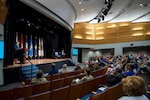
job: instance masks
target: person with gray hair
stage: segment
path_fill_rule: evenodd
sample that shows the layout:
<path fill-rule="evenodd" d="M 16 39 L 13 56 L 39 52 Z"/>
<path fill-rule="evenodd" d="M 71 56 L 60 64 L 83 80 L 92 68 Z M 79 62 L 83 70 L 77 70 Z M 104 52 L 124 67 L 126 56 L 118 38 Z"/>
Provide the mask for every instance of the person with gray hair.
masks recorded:
<path fill-rule="evenodd" d="M 60 73 L 64 73 L 68 72 L 67 68 L 67 64 L 63 64 L 62 69 L 61 68 Z"/>

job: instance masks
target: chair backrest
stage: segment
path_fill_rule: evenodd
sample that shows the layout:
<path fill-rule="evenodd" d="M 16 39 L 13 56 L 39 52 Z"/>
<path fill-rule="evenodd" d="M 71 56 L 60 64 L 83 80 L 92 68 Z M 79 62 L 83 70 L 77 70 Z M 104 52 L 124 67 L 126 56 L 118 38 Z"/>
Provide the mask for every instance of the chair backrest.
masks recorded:
<path fill-rule="evenodd" d="M 81 79 L 82 78 L 86 75 L 83 73 L 79 73 L 81 74 L 77 74 L 76 77 L 77 78 Z"/>
<path fill-rule="evenodd" d="M 94 77 L 98 77 L 96 76 L 104 75 L 105 74 L 108 67 L 103 67 L 103 68 L 96 70 L 95 70 L 90 74 Z"/>
<path fill-rule="evenodd" d="M 75 77 L 75 75 L 71 76 L 65 77 L 63 86 L 65 86 L 70 85 L 73 80 Z"/>
<path fill-rule="evenodd" d="M 51 90 L 59 88 L 63 86 L 64 82 L 64 78 L 60 78 L 58 79 L 52 80 L 51 83 L 50 88 Z"/>
<path fill-rule="evenodd" d="M 51 79 L 51 75 L 48 75 L 44 76 L 49 82 Z"/>
<path fill-rule="evenodd" d="M 33 94 L 36 94 L 48 91 L 50 90 L 50 83 L 52 82 L 49 81 L 47 82 L 40 83 L 38 84 L 34 84 L 33 87 Z"/>
<path fill-rule="evenodd" d="M 109 87 L 105 92 L 104 100 L 109 100 L 111 97 L 111 100 L 117 100 L 116 97 L 117 92 L 118 94 L 117 90 L 117 86 L 119 85 L 114 85 L 116 86 Z"/>
<path fill-rule="evenodd" d="M 102 68 L 103 71 L 101 75 L 105 74 L 108 68 L 108 66 L 106 66 Z"/>
<path fill-rule="evenodd" d="M 34 95 L 29 96 L 25 99 L 28 100 L 50 100 L 51 94 L 51 92 L 49 91 L 41 93 Z"/>
<path fill-rule="evenodd" d="M 74 71 L 76 72 L 76 75 L 81 74 L 79 73 L 84 73 L 85 69 L 82 69 Z"/>
<path fill-rule="evenodd" d="M 109 76 L 105 74 L 103 75 L 102 76 L 102 80 L 101 84 L 107 84 L 108 77 Z"/>
<path fill-rule="evenodd" d="M 97 77 L 98 75 L 98 70 L 102 70 L 100 69 L 96 70 L 95 70 L 91 72 L 91 74 L 93 77 Z"/>
<path fill-rule="evenodd" d="M 56 79 L 61 78 L 61 74 L 59 73 L 51 75 L 51 80 L 55 80 Z"/>
<path fill-rule="evenodd" d="M 92 81 L 94 81 L 93 84 L 93 89 L 96 90 L 97 90 L 100 85 L 103 85 L 103 76 L 102 75 L 100 76 L 95 77 L 95 80 Z"/>
<path fill-rule="evenodd" d="M 12 89 L 9 89 L 5 90 L 0 90 L 0 99 L 3 100 L 12 100 Z"/>
<path fill-rule="evenodd" d="M 68 95 L 70 86 L 67 86 L 63 87 L 53 90 L 51 95 L 51 99 L 49 100 L 67 100 L 68 99 Z"/>
<path fill-rule="evenodd" d="M 65 73 L 61 73 L 61 78 L 64 78 L 69 76 L 69 73 L 67 72 Z"/>
<path fill-rule="evenodd" d="M 118 99 L 124 95 L 125 95 L 124 91 L 123 90 L 122 84 L 120 82 L 117 87 L 117 88 L 116 92 L 117 90 L 116 99 Z"/>
<path fill-rule="evenodd" d="M 25 85 L 27 86 L 22 86 L 15 88 L 13 88 L 13 99 L 15 99 L 25 97 L 33 94 L 33 85 Z"/>
<path fill-rule="evenodd" d="M 71 71 L 70 73 L 69 71 L 69 76 L 76 75 L 76 71 Z"/>
<path fill-rule="evenodd" d="M 105 68 L 102 68 L 96 71 L 96 76 L 104 75 L 106 71 L 107 67 L 103 67 Z"/>
<path fill-rule="evenodd" d="M 68 100 L 76 100 L 77 98 L 81 98 L 81 92 L 83 88 L 83 84 L 85 83 L 82 82 L 80 83 L 71 85 L 70 88 L 69 95 L 68 96 Z"/>
<path fill-rule="evenodd" d="M 93 89 L 94 85 L 93 87 L 94 81 L 95 79 L 94 78 L 89 80 L 88 80 L 83 83 L 83 88 L 81 93 L 81 97 L 90 93 L 93 91 L 96 91 L 94 90 Z"/>
<path fill-rule="evenodd" d="M 102 93 L 99 93 L 95 95 L 94 95 L 89 99 L 92 100 L 104 100 L 105 92 L 100 92 Z M 109 100 L 110 100 L 110 99 L 109 98 Z"/>

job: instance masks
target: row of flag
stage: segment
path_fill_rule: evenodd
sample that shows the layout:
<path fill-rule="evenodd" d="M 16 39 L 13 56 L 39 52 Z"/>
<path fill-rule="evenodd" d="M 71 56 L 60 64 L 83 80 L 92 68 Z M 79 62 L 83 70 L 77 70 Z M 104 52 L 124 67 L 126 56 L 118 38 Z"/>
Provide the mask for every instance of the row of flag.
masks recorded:
<path fill-rule="evenodd" d="M 24 48 L 27 50 L 26 53 L 26 57 L 34 57 L 32 56 L 38 57 L 36 56 L 41 57 L 45 56 L 44 55 L 43 40 L 43 38 L 41 37 L 39 37 L 39 40 L 36 35 L 34 40 L 32 39 L 32 35 L 29 36 L 31 37 L 27 37 L 27 35 L 25 36 L 25 40 L 23 35 L 22 33 L 19 37 L 18 33 L 16 33 L 16 41 L 19 41 L 20 39 L 20 48 L 26 47 Z M 33 40 L 35 44 L 34 46 L 34 50 L 33 47 Z M 25 41 L 25 45 L 24 47 L 24 43 Z"/>

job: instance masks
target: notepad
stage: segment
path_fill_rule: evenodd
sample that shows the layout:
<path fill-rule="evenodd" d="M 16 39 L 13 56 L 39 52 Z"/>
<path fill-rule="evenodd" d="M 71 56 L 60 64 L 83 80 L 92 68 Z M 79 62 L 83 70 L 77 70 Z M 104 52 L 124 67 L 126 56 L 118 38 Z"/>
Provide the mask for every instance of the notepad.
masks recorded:
<path fill-rule="evenodd" d="M 103 91 L 107 88 L 103 87 L 98 88 L 99 90 Z"/>

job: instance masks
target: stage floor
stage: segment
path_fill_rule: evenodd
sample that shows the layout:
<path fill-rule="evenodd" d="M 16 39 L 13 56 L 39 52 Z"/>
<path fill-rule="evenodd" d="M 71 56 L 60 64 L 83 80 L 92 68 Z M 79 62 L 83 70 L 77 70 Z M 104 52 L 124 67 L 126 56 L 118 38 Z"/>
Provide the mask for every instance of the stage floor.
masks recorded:
<path fill-rule="evenodd" d="M 54 62 L 55 63 L 55 62 L 66 61 L 69 60 L 69 58 L 63 58 L 63 59 L 33 59 L 28 61 L 28 60 L 26 60 L 27 63 L 26 64 L 14 64 L 14 65 L 8 65 L 8 67 L 3 67 L 3 69 L 8 69 L 8 68 L 16 68 L 16 67 L 20 67 L 20 66 L 27 66 L 27 65 L 31 65 L 31 63 L 36 65 L 39 65 L 39 64 L 47 64 L 47 63 L 53 63 Z M 31 63 L 30 62 L 31 62 Z"/>

